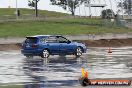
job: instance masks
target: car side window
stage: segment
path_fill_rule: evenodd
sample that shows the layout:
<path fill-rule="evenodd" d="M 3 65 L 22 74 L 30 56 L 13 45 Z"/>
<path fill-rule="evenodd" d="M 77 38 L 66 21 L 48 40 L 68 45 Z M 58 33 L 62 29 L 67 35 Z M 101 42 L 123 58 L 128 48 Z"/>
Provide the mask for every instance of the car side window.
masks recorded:
<path fill-rule="evenodd" d="M 57 43 L 57 41 L 56 37 L 49 37 L 46 39 L 46 43 Z"/>
<path fill-rule="evenodd" d="M 45 43 L 45 38 L 41 38 L 40 41 L 41 43 Z"/>
<path fill-rule="evenodd" d="M 57 37 L 57 41 L 60 43 L 67 43 L 68 41 L 66 38 L 62 37 Z"/>

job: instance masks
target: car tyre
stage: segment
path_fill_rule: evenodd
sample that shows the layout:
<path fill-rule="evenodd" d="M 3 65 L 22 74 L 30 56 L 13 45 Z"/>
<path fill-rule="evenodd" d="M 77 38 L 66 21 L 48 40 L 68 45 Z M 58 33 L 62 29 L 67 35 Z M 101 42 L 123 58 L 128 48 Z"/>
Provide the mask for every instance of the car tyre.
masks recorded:
<path fill-rule="evenodd" d="M 49 51 L 46 49 L 44 50 L 43 51 L 41 57 L 44 58 L 48 58 L 50 55 Z"/>
<path fill-rule="evenodd" d="M 80 57 L 82 55 L 82 51 L 81 47 L 78 47 L 76 50 L 76 54 L 75 52 L 76 57 Z"/>

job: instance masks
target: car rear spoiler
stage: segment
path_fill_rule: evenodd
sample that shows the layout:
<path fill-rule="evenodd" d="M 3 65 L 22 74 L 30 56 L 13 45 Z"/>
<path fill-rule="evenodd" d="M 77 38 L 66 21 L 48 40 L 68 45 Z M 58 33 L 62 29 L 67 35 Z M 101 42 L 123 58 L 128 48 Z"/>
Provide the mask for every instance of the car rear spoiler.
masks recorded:
<path fill-rule="evenodd" d="M 38 37 L 28 36 L 25 38 L 36 38 Z"/>

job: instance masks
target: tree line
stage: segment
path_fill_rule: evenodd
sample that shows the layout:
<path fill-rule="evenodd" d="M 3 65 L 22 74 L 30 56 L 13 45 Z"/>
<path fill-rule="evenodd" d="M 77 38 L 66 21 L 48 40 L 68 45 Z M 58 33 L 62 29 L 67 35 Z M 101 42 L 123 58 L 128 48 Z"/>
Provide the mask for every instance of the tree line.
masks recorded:
<path fill-rule="evenodd" d="M 56 5 L 63 8 L 65 10 L 69 10 L 73 16 L 75 15 L 75 11 L 77 7 L 78 7 L 87 1 L 88 0 L 50 0 L 50 1 L 52 5 Z M 118 4 L 118 8 L 120 8 L 124 10 L 126 14 L 130 15 L 131 13 L 132 15 L 132 0 L 124 0 L 123 2 L 119 2 Z M 41 0 L 29 0 L 28 2 L 28 6 L 35 8 L 36 16 L 38 16 L 38 11 L 37 6 L 38 8 L 38 2 Z M 107 10 L 103 10 L 101 16 L 102 14 L 102 18 L 109 18 L 114 15 L 115 15 L 112 9 L 105 9 Z"/>

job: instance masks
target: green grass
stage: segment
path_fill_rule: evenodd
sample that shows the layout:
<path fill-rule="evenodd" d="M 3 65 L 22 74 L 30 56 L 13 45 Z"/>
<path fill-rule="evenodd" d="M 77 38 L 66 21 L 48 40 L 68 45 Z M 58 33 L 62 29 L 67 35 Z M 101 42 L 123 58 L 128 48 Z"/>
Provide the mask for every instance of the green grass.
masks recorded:
<path fill-rule="evenodd" d="M 113 25 L 112 27 L 111 24 L 107 25 L 107 26 L 104 24 L 105 22 L 102 23 L 103 20 L 99 19 L 83 19 L 79 18 L 77 19 L 63 19 L 53 20 L 37 21 L 25 21 L 9 22 L 4 22 L 0 23 L 0 37 L 23 37 L 33 35 L 50 34 L 58 34 L 65 35 L 82 34 L 92 34 L 109 33 L 123 33 L 132 32 L 132 30 L 124 27 L 120 27 Z"/>
<path fill-rule="evenodd" d="M 34 19 L 34 10 L 32 9 L 20 9 L 21 13 L 21 16 L 18 18 L 21 20 L 15 21 L 16 18 L 14 12 L 15 14 L 15 9 L 11 9 L 7 8 L 8 9 L 2 8 L 4 9 L 0 9 L 0 37 L 23 37 L 33 35 L 50 34 L 70 35 L 79 34 L 93 34 L 110 33 L 123 33 L 132 32 L 132 29 L 130 29 L 123 27 L 116 26 L 116 25 L 108 21 L 107 21 L 100 19 L 79 18 L 74 18 L 66 17 L 69 15 L 62 13 L 49 11 L 39 10 L 39 19 Z M 14 19 L 14 21 L 12 20 L 8 20 L 10 19 Z M 46 19 L 43 18 L 47 17 L 46 18 Z"/>
<path fill-rule="evenodd" d="M 16 17 L 15 13 L 16 9 L 14 8 L 0 8 L 0 19 L 4 20 L 9 19 L 15 19 Z M 39 17 L 61 17 L 69 15 L 67 14 L 58 12 L 50 11 L 42 10 L 38 10 Z M 19 18 L 21 19 L 32 18 L 35 16 L 35 12 L 34 9 L 30 9 L 20 8 L 19 7 L 20 13 L 21 14 Z"/>
<path fill-rule="evenodd" d="M 23 86 L 19 85 L 8 85 L 4 86 L 0 86 L 0 88 L 25 88 Z"/>

